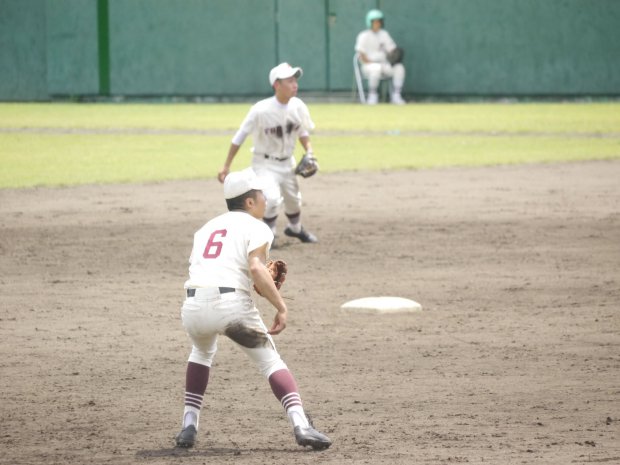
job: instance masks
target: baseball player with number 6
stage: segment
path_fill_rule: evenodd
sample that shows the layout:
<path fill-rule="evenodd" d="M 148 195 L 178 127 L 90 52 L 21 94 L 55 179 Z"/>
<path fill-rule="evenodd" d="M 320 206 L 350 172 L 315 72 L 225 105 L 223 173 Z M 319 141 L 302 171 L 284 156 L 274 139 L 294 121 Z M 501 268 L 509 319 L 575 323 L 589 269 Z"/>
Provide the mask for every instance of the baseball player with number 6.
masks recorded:
<path fill-rule="evenodd" d="M 264 185 L 250 167 L 242 171 L 229 173 L 224 180 L 224 195 L 229 211 L 210 220 L 195 233 L 190 259 L 189 278 L 185 284 L 186 296 L 182 308 L 183 325 L 193 344 L 186 369 L 185 400 L 181 431 L 176 437 L 177 447 L 192 447 L 196 440 L 203 400 L 217 348 L 218 335 L 227 336 L 249 357 L 269 383 L 272 391 L 284 409 L 292 425 L 297 444 L 319 450 L 330 448 L 331 440 L 314 428 L 304 411 L 296 380 L 278 353 L 272 337 L 286 328 L 288 309 L 278 290 L 286 278 L 286 265 L 280 261 L 280 268 L 266 266 L 273 237 L 271 229 L 262 221 L 267 206 L 263 191 Z M 262 320 L 251 296 L 252 287 L 273 305 L 277 312 L 269 330 Z"/>
<path fill-rule="evenodd" d="M 232 140 L 224 166 L 218 174 L 218 179 L 223 182 L 240 147 L 249 135 L 253 136 L 253 154 L 252 165 L 258 177 L 263 179 L 265 183 L 264 194 L 267 200 L 267 204 L 264 221 L 276 236 L 276 221 L 282 204 L 288 223 L 284 231 L 285 235 L 296 238 L 305 243 L 319 242 L 316 236 L 303 228 L 301 222 L 301 211 L 302 199 L 296 174 L 306 178 L 318 172 L 318 163 L 313 154 L 310 138 L 310 131 L 315 128 L 307 107 L 303 101 L 296 97 L 298 89 L 298 80 L 303 74 L 302 69 L 284 62 L 270 70 L 269 81 L 274 91 L 274 96 L 262 100 L 253 105 Z M 293 153 L 298 139 L 306 152 L 298 165 Z"/>

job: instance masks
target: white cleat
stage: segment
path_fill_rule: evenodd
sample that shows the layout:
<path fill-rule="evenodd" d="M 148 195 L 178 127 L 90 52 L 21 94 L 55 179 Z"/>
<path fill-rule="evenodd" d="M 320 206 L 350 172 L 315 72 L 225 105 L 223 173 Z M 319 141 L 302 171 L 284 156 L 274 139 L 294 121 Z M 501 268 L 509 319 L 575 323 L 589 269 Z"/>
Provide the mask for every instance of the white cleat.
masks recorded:
<path fill-rule="evenodd" d="M 309 446 L 316 450 L 323 450 L 328 448 L 331 446 L 332 442 L 327 436 L 319 432 L 310 426 L 306 427 L 297 426 L 294 429 L 295 436 L 297 444 L 301 446 Z"/>

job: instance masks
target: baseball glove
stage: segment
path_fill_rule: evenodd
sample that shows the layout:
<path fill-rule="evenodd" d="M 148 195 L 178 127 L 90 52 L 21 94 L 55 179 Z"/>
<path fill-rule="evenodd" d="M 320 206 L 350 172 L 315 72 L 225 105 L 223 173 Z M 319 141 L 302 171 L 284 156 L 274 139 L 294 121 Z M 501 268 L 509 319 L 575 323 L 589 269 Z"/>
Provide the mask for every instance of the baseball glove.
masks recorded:
<path fill-rule="evenodd" d="M 307 178 L 314 175 L 319 169 L 318 161 L 311 152 L 306 154 L 304 154 L 301 160 L 297 166 L 295 170 L 295 174 L 299 175 L 305 178 Z"/>
<path fill-rule="evenodd" d="M 286 278 L 288 267 L 285 261 L 281 260 L 268 260 L 266 264 L 267 268 L 270 273 L 276 287 L 279 290 L 284 283 Z M 254 288 L 257 293 L 262 296 L 255 284 Z"/>
<path fill-rule="evenodd" d="M 404 53 L 404 51 L 401 47 L 396 47 L 387 54 L 387 58 L 390 64 L 392 65 L 403 62 Z"/>

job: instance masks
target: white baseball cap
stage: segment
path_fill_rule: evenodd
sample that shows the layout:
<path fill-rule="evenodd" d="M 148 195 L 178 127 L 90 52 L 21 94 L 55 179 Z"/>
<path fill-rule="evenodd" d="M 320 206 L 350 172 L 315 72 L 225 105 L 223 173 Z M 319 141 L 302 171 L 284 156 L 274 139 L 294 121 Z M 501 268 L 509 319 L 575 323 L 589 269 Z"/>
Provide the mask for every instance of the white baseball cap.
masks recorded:
<path fill-rule="evenodd" d="M 298 78 L 303 75 L 303 70 L 299 67 L 293 67 L 288 63 L 284 62 L 271 69 L 269 76 L 270 85 L 273 86 L 276 80 L 281 79 L 286 79 L 294 76 Z"/>
<path fill-rule="evenodd" d="M 225 199 L 231 199 L 239 196 L 251 190 L 263 190 L 263 184 L 256 175 L 252 168 L 247 168 L 243 170 L 229 173 L 225 178 L 224 183 L 224 195 Z"/>

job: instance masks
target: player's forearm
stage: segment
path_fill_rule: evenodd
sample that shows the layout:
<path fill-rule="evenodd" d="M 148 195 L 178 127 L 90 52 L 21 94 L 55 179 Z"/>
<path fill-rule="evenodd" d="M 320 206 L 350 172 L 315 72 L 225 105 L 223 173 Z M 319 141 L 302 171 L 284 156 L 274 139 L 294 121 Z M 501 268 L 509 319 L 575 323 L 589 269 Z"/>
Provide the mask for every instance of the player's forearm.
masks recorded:
<path fill-rule="evenodd" d="M 224 165 L 225 168 L 230 169 L 230 167 L 234 158 L 238 152 L 240 147 L 240 146 L 233 143 L 231 143 Z"/>
<path fill-rule="evenodd" d="M 299 138 L 301 145 L 303 146 L 306 153 L 313 153 L 312 145 L 308 136 L 304 136 Z"/>
<path fill-rule="evenodd" d="M 250 271 L 254 284 L 262 296 L 266 298 L 276 309 L 278 313 L 285 314 L 287 313 L 287 307 L 282 297 L 277 289 L 269 272 L 265 266 L 261 263 L 257 263 L 250 266 Z"/>
<path fill-rule="evenodd" d="M 223 167 L 218 173 L 217 177 L 220 182 L 223 183 L 226 177 L 230 171 L 230 167 L 235 156 L 239 149 L 239 146 L 233 143 L 232 143 L 229 149 L 229 151 Z"/>
<path fill-rule="evenodd" d="M 219 181 L 223 183 L 226 177 L 230 171 L 230 167 L 235 156 L 239 149 L 239 145 L 232 143 L 229 149 L 229 151 L 223 167 L 218 173 L 217 177 Z"/>

